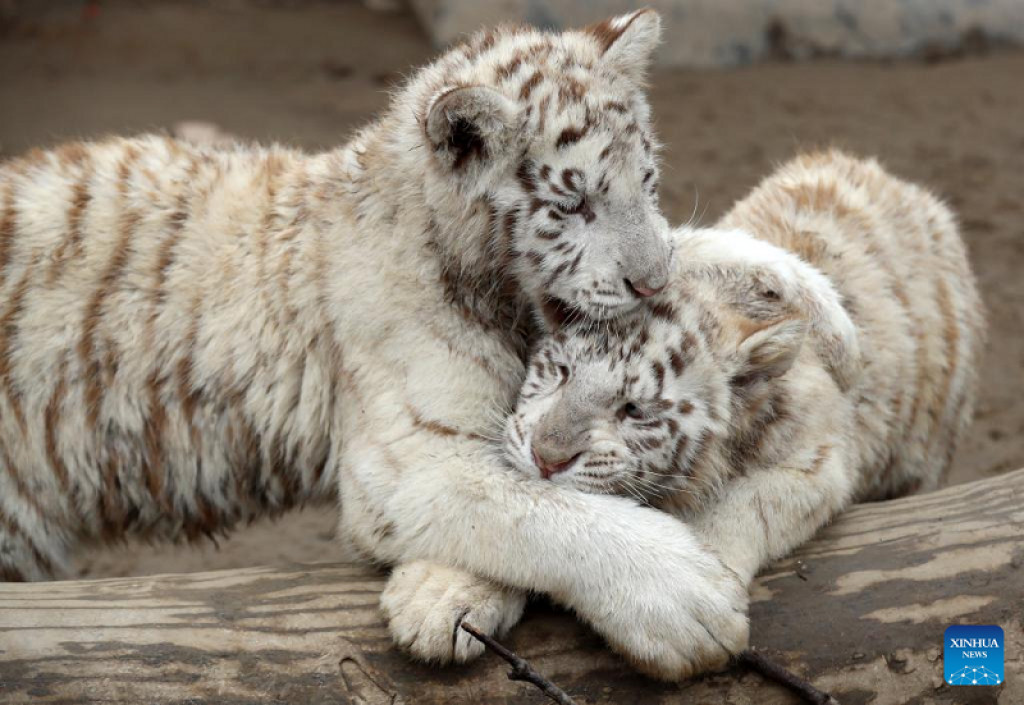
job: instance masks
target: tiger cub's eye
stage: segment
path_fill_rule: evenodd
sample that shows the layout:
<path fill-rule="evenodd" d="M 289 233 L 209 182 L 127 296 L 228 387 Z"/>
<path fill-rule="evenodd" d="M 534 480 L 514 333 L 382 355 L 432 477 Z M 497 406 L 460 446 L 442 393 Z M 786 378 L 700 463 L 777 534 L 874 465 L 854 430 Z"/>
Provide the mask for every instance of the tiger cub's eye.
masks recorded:
<path fill-rule="evenodd" d="M 626 402 L 619 410 L 617 414 L 620 420 L 625 418 L 638 419 L 643 419 L 643 412 L 638 405 L 631 402 Z"/>

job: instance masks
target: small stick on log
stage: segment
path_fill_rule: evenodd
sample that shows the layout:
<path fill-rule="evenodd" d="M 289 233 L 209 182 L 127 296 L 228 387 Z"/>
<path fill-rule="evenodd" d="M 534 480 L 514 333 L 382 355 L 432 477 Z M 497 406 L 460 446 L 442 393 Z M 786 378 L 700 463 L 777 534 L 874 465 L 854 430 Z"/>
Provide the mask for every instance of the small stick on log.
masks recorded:
<path fill-rule="evenodd" d="M 809 682 L 799 677 L 763 656 L 752 649 L 747 649 L 740 653 L 737 658 L 738 663 L 758 673 L 764 677 L 778 683 L 795 692 L 802 698 L 813 705 L 840 705 L 838 701 L 829 694 L 818 689 Z"/>
<path fill-rule="evenodd" d="M 767 679 L 772 680 L 791 690 L 812 705 L 840 705 L 838 701 L 829 694 L 818 689 L 809 682 L 801 678 L 752 649 L 748 649 L 740 653 L 736 658 L 736 662 L 758 673 Z M 488 635 L 479 630 L 471 624 L 464 622 L 460 626 L 467 632 L 511 665 L 513 669 L 506 675 L 511 680 L 529 682 L 537 687 L 551 699 L 560 705 L 574 705 L 574 701 L 563 691 L 538 672 L 524 659 Z"/>
<path fill-rule="evenodd" d="M 840 705 L 838 701 L 829 694 L 818 689 L 813 685 L 752 649 L 748 649 L 740 653 L 736 658 L 737 663 L 758 673 L 767 679 L 772 680 L 791 690 L 812 705 Z M 574 701 L 563 691 L 548 679 L 533 669 L 529 662 L 471 624 L 463 622 L 462 628 L 511 665 L 513 669 L 506 676 L 511 680 L 529 682 L 537 687 L 559 705 L 574 705 Z"/>
<path fill-rule="evenodd" d="M 574 701 L 563 691 L 548 679 L 538 672 L 525 660 L 488 635 L 482 632 L 471 624 L 462 621 L 461 628 L 484 644 L 486 648 L 494 652 L 512 666 L 512 670 L 507 673 L 507 677 L 511 680 L 529 682 L 538 688 L 549 698 L 560 705 L 575 705 Z"/>

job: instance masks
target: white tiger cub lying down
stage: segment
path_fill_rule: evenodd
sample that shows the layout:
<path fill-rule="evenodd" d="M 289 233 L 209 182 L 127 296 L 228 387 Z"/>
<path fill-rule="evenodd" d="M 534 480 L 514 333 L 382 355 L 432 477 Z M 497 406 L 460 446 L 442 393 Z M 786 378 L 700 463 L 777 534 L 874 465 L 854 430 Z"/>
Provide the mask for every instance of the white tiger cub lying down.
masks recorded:
<path fill-rule="evenodd" d="M 668 673 L 634 657 L 639 669 L 670 679 L 721 666 L 747 643 L 746 621 L 737 629 L 736 613 L 746 613 L 746 588 L 762 565 L 793 550 L 851 502 L 935 488 L 971 418 L 975 392 L 975 367 L 983 336 L 982 306 L 950 212 L 929 193 L 886 174 L 877 164 L 833 152 L 799 157 L 766 180 L 712 230 L 676 231 L 677 271 L 668 289 L 639 317 L 547 338 L 534 353 L 516 412 L 507 421 L 505 447 L 512 465 L 525 474 L 586 492 L 625 494 L 679 516 L 693 531 L 692 580 L 678 586 L 680 609 L 690 610 L 693 648 L 684 667 Z M 471 645 L 451 641 L 460 617 L 499 632 L 515 623 L 522 608 L 521 596 L 466 574 L 421 564 L 394 576 L 382 600 L 397 637 L 421 656 L 460 660 L 473 656 Z M 444 623 L 449 646 L 430 653 L 432 629 Z M 863 354 L 847 339 L 833 336 L 852 320 Z M 607 637 L 622 653 L 639 653 L 625 624 L 626 650 L 613 633 Z M 413 576 L 426 587 L 417 592 L 410 583 Z M 622 546 L 622 551 L 642 551 L 644 546 Z"/>

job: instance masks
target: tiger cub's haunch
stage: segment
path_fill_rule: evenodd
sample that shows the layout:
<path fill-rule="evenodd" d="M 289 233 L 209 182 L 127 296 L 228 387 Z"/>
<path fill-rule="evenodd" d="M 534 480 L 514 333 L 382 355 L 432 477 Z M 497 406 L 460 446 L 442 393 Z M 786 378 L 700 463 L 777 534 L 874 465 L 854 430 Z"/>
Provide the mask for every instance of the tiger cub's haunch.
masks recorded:
<path fill-rule="evenodd" d="M 107 542 L 134 535 L 177 540 L 225 531 L 241 521 L 310 500 L 341 498 L 340 528 L 379 562 L 399 563 L 422 558 L 459 565 L 520 589 L 550 592 L 606 633 L 630 618 L 639 636 L 687 617 L 659 599 L 675 578 L 659 568 L 691 545 L 687 534 L 663 541 L 638 561 L 609 550 L 580 562 L 572 522 L 624 543 L 646 516 L 639 508 L 513 478 L 492 451 L 490 418 L 513 404 L 537 309 L 552 326 L 568 314 L 607 319 L 633 309 L 668 280 L 670 246 L 656 197 L 657 159 L 644 87 L 646 65 L 660 35 L 657 14 L 641 11 L 561 34 L 517 27 L 481 32 L 413 75 L 382 116 L 342 148 L 311 156 L 279 147 L 190 145 L 158 136 L 69 144 L 0 165 L 0 578 L 15 580 L 56 576 L 82 540 Z M 673 642 L 658 658 L 671 668 Z M 649 533 L 666 531 L 648 519 Z M 616 584 L 602 587 L 610 569 Z"/>

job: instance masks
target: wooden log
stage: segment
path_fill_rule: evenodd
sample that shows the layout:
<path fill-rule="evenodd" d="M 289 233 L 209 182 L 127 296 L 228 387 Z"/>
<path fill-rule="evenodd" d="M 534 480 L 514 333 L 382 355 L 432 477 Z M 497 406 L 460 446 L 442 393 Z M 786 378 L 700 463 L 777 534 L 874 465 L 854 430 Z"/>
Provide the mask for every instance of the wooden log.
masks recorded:
<path fill-rule="evenodd" d="M 385 575 L 364 566 L 328 564 L 280 569 L 267 568 L 138 578 L 0 585 L 0 702 L 251 703 L 543 703 L 545 699 L 529 685 L 505 679 L 506 665 L 490 653 L 468 667 L 440 669 L 414 664 L 393 648 L 376 605 Z M 1024 703 L 1024 470 L 930 494 L 853 508 L 810 543 L 760 576 L 752 590 L 752 641 L 770 657 L 836 696 L 842 704 Z M 567 614 L 541 605 L 504 642 L 581 703 L 795 703 L 793 695 L 740 668 L 680 685 L 658 683 L 639 677 L 603 646 L 601 640 Z M 1006 632 L 1005 684 L 994 687 L 952 687 L 942 684 L 942 648 L 944 627 L 956 623 L 1001 625 Z"/>

